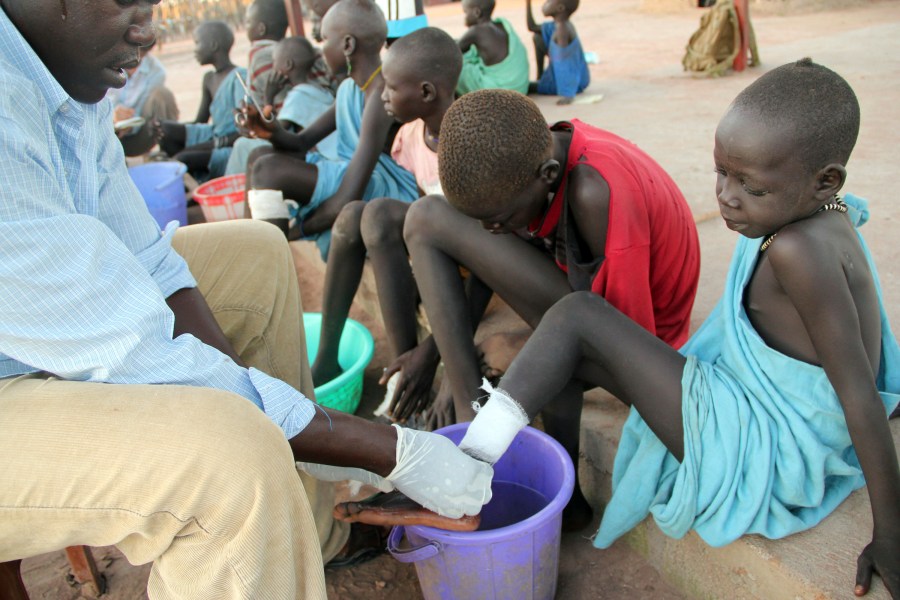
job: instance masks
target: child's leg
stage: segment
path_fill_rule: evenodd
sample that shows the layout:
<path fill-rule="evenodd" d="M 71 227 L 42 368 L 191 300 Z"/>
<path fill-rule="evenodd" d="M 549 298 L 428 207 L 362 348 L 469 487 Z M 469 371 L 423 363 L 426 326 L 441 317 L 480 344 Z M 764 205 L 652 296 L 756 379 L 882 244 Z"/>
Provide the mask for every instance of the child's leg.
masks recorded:
<path fill-rule="evenodd" d="M 360 226 L 362 237 L 375 273 L 376 285 L 392 359 L 416 346 L 417 336 L 415 313 L 416 309 L 417 291 L 403 239 L 403 225 L 410 203 L 388 198 L 380 198 L 369 202 L 364 209 Z"/>
<path fill-rule="evenodd" d="M 534 328 L 545 311 L 570 290 L 566 276 L 545 253 L 512 234 L 494 235 L 483 229 L 478 221 L 466 217 L 452 208 L 443 197 L 430 196 L 419 200 L 410 207 L 404 229 L 404 237 L 412 258 L 414 272 L 436 341 L 446 368 L 445 375 L 450 381 L 457 421 L 471 420 L 474 414 L 469 403 L 480 395 L 481 373 L 473 341 L 471 320 L 462 281 L 458 271 L 458 264 L 463 264 L 477 277 L 512 306 L 525 321 Z"/>
<path fill-rule="evenodd" d="M 338 215 L 332 230 L 332 241 L 326 268 L 322 304 L 322 321 L 317 355 L 312 366 L 313 380 L 317 386 L 329 381 L 343 372 L 338 362 L 339 343 L 352 301 L 360 283 L 366 252 L 360 232 L 360 223 L 365 205 L 363 201 L 354 201 L 347 204 Z"/>
<path fill-rule="evenodd" d="M 533 33 L 533 40 L 535 49 L 535 53 L 537 70 L 537 81 L 542 78 L 544 70 L 544 64 L 547 54 L 547 48 L 543 38 L 543 33 Z"/>
<path fill-rule="evenodd" d="M 292 199 L 303 205 L 308 204 L 315 189 L 318 171 L 315 166 L 307 163 L 302 157 L 277 152 L 258 157 L 248 169 L 248 189 L 274 189 L 282 191 L 285 199 Z"/>
<path fill-rule="evenodd" d="M 211 142 L 189 147 L 182 150 L 173 156 L 174 159 L 185 164 L 188 168 L 188 171 L 192 173 L 204 172 L 209 169 L 209 164 L 213 149 L 213 145 Z"/>
<path fill-rule="evenodd" d="M 683 454 L 682 396 L 681 379 L 685 361 L 683 356 L 617 310 L 601 297 L 590 292 L 575 292 L 565 297 L 548 311 L 501 381 L 500 386 L 519 402 L 531 418 L 544 408 L 559 412 L 558 407 L 548 407 L 548 399 L 553 399 L 574 378 L 593 386 L 602 386 L 623 401 L 635 407 L 653 431 L 673 454 L 680 460 Z"/>
<path fill-rule="evenodd" d="M 159 142 L 160 149 L 169 156 L 174 156 L 184 148 L 186 143 L 186 129 L 183 124 L 173 121 L 162 121 L 160 125 L 162 136 Z"/>

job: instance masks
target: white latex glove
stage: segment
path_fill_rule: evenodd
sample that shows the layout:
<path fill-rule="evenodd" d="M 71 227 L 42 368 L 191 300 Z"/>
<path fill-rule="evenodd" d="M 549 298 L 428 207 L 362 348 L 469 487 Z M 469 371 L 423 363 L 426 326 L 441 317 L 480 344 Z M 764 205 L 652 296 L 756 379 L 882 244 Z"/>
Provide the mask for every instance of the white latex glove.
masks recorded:
<path fill-rule="evenodd" d="M 489 397 L 485 405 L 481 406 L 473 402 L 473 407 L 477 413 L 460 444 L 459 448 L 467 454 L 492 465 L 501 458 L 519 431 L 527 425 L 529 420 L 523 408 L 502 389 L 494 387 L 484 378 L 482 389 L 488 392 Z"/>
<path fill-rule="evenodd" d="M 386 479 L 372 472 L 360 468 L 332 466 L 314 463 L 300 462 L 296 462 L 297 467 L 301 469 L 313 477 L 320 480 L 334 482 L 348 480 L 352 482 L 356 482 L 374 487 L 383 492 L 389 492 L 394 490 L 394 486 Z"/>
<path fill-rule="evenodd" d="M 454 518 L 478 514 L 482 506 L 491 499 L 491 482 L 494 472 L 490 465 L 465 454 L 449 439 L 437 434 L 394 426 L 397 431 L 396 466 L 386 479 L 398 490 L 419 504 L 445 517 Z"/>

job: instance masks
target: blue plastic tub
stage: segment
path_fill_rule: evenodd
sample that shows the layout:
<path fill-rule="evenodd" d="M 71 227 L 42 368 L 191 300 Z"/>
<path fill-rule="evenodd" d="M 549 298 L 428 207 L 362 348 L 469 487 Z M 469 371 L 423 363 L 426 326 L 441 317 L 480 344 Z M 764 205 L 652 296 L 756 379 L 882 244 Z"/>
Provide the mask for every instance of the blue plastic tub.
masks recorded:
<path fill-rule="evenodd" d="M 178 221 L 180 225 L 187 225 L 187 204 L 184 187 L 184 177 L 188 167 L 181 162 L 152 162 L 128 168 L 129 174 L 143 197 L 150 212 L 162 229 L 171 221 Z"/>

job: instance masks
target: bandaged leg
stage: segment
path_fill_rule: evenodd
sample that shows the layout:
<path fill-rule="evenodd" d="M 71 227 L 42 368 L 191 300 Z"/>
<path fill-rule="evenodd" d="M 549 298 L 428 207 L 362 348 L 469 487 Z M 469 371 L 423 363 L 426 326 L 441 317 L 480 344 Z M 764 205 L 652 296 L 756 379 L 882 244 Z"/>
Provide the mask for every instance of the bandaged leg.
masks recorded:
<path fill-rule="evenodd" d="M 484 378 L 482 388 L 489 393 L 489 400 L 482 406 L 472 403 L 477 415 L 470 425 L 459 447 L 470 456 L 491 464 L 496 463 L 503 455 L 519 431 L 529 423 L 529 419 L 523 408 L 504 391 L 492 385 Z"/>

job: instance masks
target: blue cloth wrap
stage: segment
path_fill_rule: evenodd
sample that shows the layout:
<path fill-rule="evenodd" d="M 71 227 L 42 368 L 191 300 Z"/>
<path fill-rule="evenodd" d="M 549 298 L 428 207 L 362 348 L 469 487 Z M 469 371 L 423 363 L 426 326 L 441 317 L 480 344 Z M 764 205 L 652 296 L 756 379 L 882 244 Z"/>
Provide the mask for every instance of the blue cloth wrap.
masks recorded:
<path fill-rule="evenodd" d="M 185 124 L 186 136 L 185 148 L 209 141 L 215 138 L 227 136 L 237 132 L 237 128 L 234 119 L 234 110 L 238 108 L 245 95 L 244 89 L 238 80 L 237 75 L 246 78 L 246 69 L 236 66 L 225 78 L 221 83 L 210 105 L 210 123 L 191 123 Z M 231 147 L 215 148 L 208 164 L 209 178 L 223 176 L 231 151 Z"/>
<path fill-rule="evenodd" d="M 767 346 L 753 328 L 743 308 L 744 291 L 753 274 L 761 240 L 741 238 L 735 250 L 722 299 L 698 331 L 680 351 L 687 359 L 682 378 L 682 409 L 684 429 L 684 461 L 679 464 L 632 407 L 623 431 L 613 470 L 613 494 L 593 544 L 604 549 L 651 513 L 663 532 L 678 539 L 694 528 L 710 546 L 723 546 L 750 532 L 777 539 L 812 527 L 835 509 L 851 492 L 865 484 L 840 402 L 823 369 L 784 355 Z M 881 308 L 882 360 L 876 382 L 888 415 L 897 406 L 900 392 L 900 351 L 884 310 L 880 285 L 870 251 L 859 236 L 875 282 Z M 854 224 L 859 227 L 868 217 L 866 201 L 848 194 L 845 198 Z"/>
<path fill-rule="evenodd" d="M 550 61 L 537 85 L 537 93 L 545 95 L 557 95 L 570 98 L 583 91 L 590 83 L 590 74 L 581 43 L 580 38 L 576 37 L 565 47 L 561 47 L 553 41 L 553 36 L 556 26 L 555 22 L 551 21 L 542 24 L 542 35 Z"/>
<path fill-rule="evenodd" d="M 303 219 L 337 191 L 359 142 L 365 98 L 363 91 L 348 77 L 339 87 L 335 101 L 338 160 L 329 160 L 315 152 L 307 153 L 307 162 L 316 165 L 318 171 L 316 185 L 310 203 L 300 208 L 301 227 Z M 380 153 L 362 198 L 365 202 L 382 196 L 410 202 L 418 198 L 418 190 L 414 175 L 400 166 L 388 154 Z M 322 256 L 326 261 L 331 238 L 331 230 L 306 237 L 315 240 Z"/>

